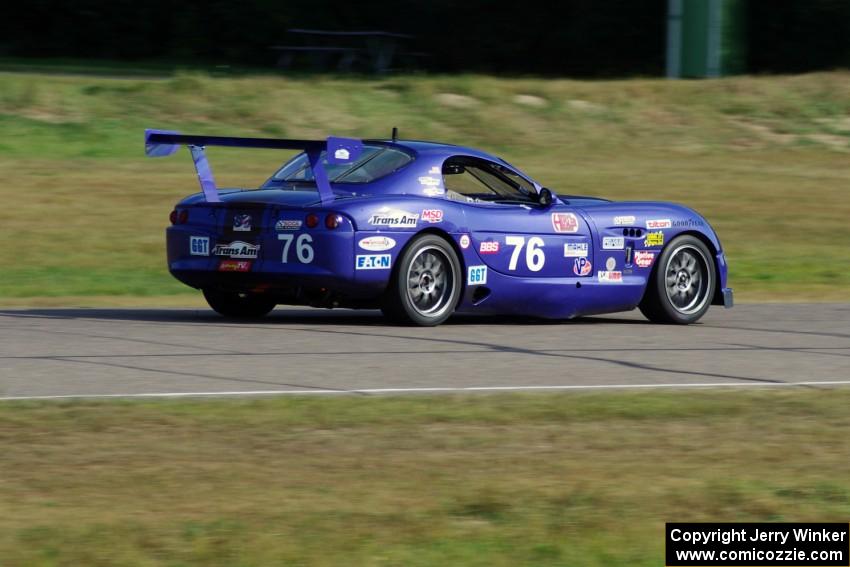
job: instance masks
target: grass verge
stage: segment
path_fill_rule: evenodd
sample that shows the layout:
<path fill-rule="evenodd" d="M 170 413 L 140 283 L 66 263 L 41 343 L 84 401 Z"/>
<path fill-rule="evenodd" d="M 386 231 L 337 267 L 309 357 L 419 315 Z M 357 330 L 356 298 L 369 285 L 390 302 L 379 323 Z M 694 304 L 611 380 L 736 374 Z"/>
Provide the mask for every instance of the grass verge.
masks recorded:
<path fill-rule="evenodd" d="M 503 156 L 558 192 L 593 194 L 615 199 L 671 200 L 702 211 L 718 232 L 729 256 L 732 284 L 740 300 L 850 300 L 850 249 L 843 240 L 848 212 L 850 117 L 850 73 L 840 72 L 781 77 L 740 77 L 700 81 L 635 80 L 587 81 L 495 78 L 483 76 L 361 78 L 252 76 L 212 77 L 197 71 L 147 78 L 0 72 L 0 225 L 7 242 L 0 250 L 0 304 L 30 297 L 178 295 L 196 293 L 171 279 L 165 268 L 163 231 L 173 202 L 198 189 L 187 154 L 166 160 L 145 160 L 141 147 L 144 127 L 168 127 L 190 132 L 316 138 L 330 134 L 383 138 L 396 125 L 404 136 L 477 146 Z M 287 157 L 281 152 L 213 149 L 210 153 L 218 181 L 222 186 L 257 186 Z"/>
<path fill-rule="evenodd" d="M 850 391 L 795 390 L 766 392 L 633 393 L 366 398 L 361 397 L 139 402 L 8 403 L 0 405 L 0 439 L 4 448 L 0 466 L 0 554 L 4 565 L 221 565 L 605 565 L 657 566 L 663 564 L 663 522 L 668 521 L 845 521 L 850 513 L 850 480 L 846 473 Z"/>

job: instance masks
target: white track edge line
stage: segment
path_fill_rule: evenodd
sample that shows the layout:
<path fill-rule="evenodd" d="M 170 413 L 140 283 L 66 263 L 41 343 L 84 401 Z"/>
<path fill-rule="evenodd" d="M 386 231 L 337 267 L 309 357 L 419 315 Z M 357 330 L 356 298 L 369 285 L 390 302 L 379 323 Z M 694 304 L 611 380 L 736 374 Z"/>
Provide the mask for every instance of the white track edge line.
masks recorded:
<path fill-rule="evenodd" d="M 14 396 L 0 396 L 0 401 L 52 400 L 71 399 L 150 398 L 217 397 L 240 396 L 331 395 L 411 393 L 444 393 L 516 391 L 601 390 L 704 388 L 724 388 L 826 386 L 850 385 L 850 380 L 834 380 L 828 381 L 777 382 L 743 382 L 687 383 L 629 384 L 573 385 L 509 386 L 432 387 L 392 388 L 374 388 L 343 390 L 328 389 L 229 391 L 189 392 L 164 392 L 109 394 L 77 394 Z"/>

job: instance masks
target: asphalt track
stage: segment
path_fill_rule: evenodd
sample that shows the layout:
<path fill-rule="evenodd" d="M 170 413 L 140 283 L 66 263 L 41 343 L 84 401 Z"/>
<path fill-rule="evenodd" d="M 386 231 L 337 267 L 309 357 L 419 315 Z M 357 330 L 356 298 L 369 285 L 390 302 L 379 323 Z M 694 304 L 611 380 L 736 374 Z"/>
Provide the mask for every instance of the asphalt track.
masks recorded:
<path fill-rule="evenodd" d="M 71 397 L 308 394 L 317 395 L 476 391 L 615 389 L 630 388 L 774 387 L 778 386 L 823 387 L 850 385 L 850 304 L 750 304 L 727 310 L 713 307 L 701 323 L 687 327 L 652 325 L 637 312 L 556 322 L 511 318 L 457 317 L 437 329 L 387 326 L 378 313 L 279 308 L 267 319 L 251 323 L 229 322 L 204 309 L 0 309 L 0 399 Z"/>

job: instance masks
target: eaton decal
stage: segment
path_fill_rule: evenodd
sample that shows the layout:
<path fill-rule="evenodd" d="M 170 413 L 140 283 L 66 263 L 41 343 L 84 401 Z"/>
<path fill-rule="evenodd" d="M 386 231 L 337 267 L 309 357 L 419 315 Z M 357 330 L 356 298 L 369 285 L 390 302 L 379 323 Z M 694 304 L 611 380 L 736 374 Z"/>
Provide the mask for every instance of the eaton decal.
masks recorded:
<path fill-rule="evenodd" d="M 246 214 L 239 214 L 234 216 L 233 221 L 233 231 L 252 231 L 252 219 L 250 215 Z"/>
<path fill-rule="evenodd" d="M 652 219 L 646 221 L 646 228 L 651 230 L 658 229 L 664 229 L 672 227 L 672 223 L 670 219 Z"/>
<path fill-rule="evenodd" d="M 375 212 L 368 220 L 369 224 L 382 227 L 415 227 L 418 223 L 419 215 L 399 210 L 394 210 L 384 207 Z"/>
<path fill-rule="evenodd" d="M 437 223 L 442 222 L 443 218 L 443 211 L 440 209 L 426 209 L 422 211 L 421 217 L 423 222 L 433 223 Z"/>
<path fill-rule="evenodd" d="M 634 264 L 641 268 L 647 268 L 651 266 L 655 258 L 655 253 L 648 251 L 635 251 L 634 256 Z"/>
<path fill-rule="evenodd" d="M 495 254 L 499 252 L 500 248 L 500 243 L 497 241 L 486 241 L 480 243 L 479 250 L 479 254 Z"/>
<path fill-rule="evenodd" d="M 576 215 L 572 213 L 552 213 L 551 218 L 552 226 L 555 232 L 560 233 L 574 233 L 578 232 L 578 221 Z"/>
<path fill-rule="evenodd" d="M 228 244 L 217 244 L 213 250 L 214 255 L 219 256 L 228 256 L 232 258 L 236 258 L 253 259 L 257 258 L 260 247 L 259 245 L 255 245 L 240 241 L 235 241 Z"/>
<path fill-rule="evenodd" d="M 190 236 L 190 255 L 209 256 L 209 237 Z"/>
<path fill-rule="evenodd" d="M 590 261 L 586 258 L 576 258 L 574 261 L 573 270 L 574 274 L 578 276 L 586 276 L 590 274 L 592 270 L 592 265 Z"/>
<path fill-rule="evenodd" d="M 396 241 L 392 238 L 384 236 L 372 236 L 361 239 L 358 243 L 359 247 L 365 250 L 377 252 L 389 250 L 396 246 Z"/>
<path fill-rule="evenodd" d="M 375 255 L 356 255 L 355 269 L 359 270 L 384 269 L 389 269 L 391 266 L 391 255 L 387 254 L 379 254 Z"/>
<path fill-rule="evenodd" d="M 587 257 L 588 253 L 588 242 L 566 242 L 564 245 L 564 256 L 567 257 L 582 258 Z"/>
<path fill-rule="evenodd" d="M 487 267 L 482 265 L 476 266 L 468 266 L 468 272 L 467 285 L 483 285 L 487 283 Z"/>
<path fill-rule="evenodd" d="M 622 272 L 618 271 L 597 271 L 598 281 L 601 283 L 622 283 Z"/>
<path fill-rule="evenodd" d="M 602 242 L 602 248 L 605 250 L 620 250 L 624 248 L 625 241 L 623 237 L 603 237 Z"/>

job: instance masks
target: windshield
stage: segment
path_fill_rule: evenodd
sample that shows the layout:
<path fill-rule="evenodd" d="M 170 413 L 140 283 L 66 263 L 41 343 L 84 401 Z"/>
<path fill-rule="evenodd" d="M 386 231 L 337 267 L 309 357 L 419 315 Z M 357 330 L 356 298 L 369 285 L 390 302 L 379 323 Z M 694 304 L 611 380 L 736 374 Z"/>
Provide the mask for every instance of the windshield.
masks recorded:
<path fill-rule="evenodd" d="M 373 145 L 365 145 L 359 158 L 351 163 L 339 164 L 328 164 L 324 152 L 320 155 L 329 179 L 330 183 L 344 183 L 359 184 L 372 182 L 394 172 L 414 159 L 405 152 L 392 148 Z M 315 184 L 315 179 L 308 157 L 304 152 L 293 158 L 277 171 L 274 176 L 267 181 L 264 187 L 273 187 L 289 183 L 295 184 L 302 183 Z"/>

